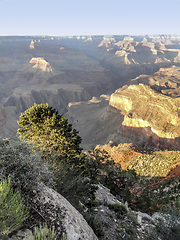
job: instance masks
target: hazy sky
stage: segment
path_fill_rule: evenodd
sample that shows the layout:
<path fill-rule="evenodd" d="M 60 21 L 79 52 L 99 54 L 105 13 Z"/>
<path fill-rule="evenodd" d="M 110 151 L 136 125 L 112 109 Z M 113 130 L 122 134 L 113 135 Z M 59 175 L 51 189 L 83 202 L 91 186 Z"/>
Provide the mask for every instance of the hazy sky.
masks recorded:
<path fill-rule="evenodd" d="M 79 35 L 121 35 L 126 34 L 130 35 L 151 34 L 180 34 L 180 0 L 107 0 L 37 0 L 0 0 L 0 36 L 13 35 L 52 35 L 56 36 Z"/>

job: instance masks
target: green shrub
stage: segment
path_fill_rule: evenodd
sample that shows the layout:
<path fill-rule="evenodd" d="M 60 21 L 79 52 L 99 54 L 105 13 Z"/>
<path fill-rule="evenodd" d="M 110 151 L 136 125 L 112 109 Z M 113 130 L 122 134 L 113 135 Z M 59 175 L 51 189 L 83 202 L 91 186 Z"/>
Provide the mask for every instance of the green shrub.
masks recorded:
<path fill-rule="evenodd" d="M 124 200 L 130 202 L 131 198 L 130 188 L 137 180 L 136 181 L 137 176 L 134 170 L 122 170 L 121 165 L 117 163 L 114 162 L 105 150 L 95 149 L 93 151 L 89 151 L 87 155 L 87 159 L 85 162 L 85 171 L 87 175 L 92 181 L 93 183 L 97 183 L 99 182 L 103 184 L 105 186 L 110 189 L 111 193 L 116 196 L 117 195 L 121 196 Z"/>
<path fill-rule="evenodd" d="M 26 141 L 28 144 L 33 142 L 35 147 L 39 149 L 43 152 L 45 156 L 50 155 L 51 156 L 54 152 L 59 155 L 63 156 L 67 156 L 72 155 L 74 156 L 81 153 L 82 148 L 80 146 L 81 141 L 81 137 L 78 135 L 78 131 L 72 128 L 72 124 L 68 124 L 68 120 L 63 116 L 59 114 L 57 110 L 51 107 L 47 104 L 41 104 L 37 105 L 36 102 L 34 105 L 21 114 L 20 119 L 18 123 L 20 127 L 17 132 L 20 139 Z"/>
<path fill-rule="evenodd" d="M 18 189 L 23 196 L 26 200 L 31 199 L 35 192 L 37 187 L 38 182 L 42 181 L 49 186 L 53 186 L 54 182 L 54 177 L 52 172 L 50 168 L 50 165 L 42 160 L 40 155 L 32 150 L 31 146 L 27 146 L 25 143 L 17 141 L 1 140 L 0 143 L 0 176 L 7 179 L 10 175 L 11 179 L 11 184 L 14 189 Z"/>
<path fill-rule="evenodd" d="M 133 208 L 133 209 L 142 211 L 143 212 L 147 212 L 151 214 L 154 212 L 158 211 L 162 208 L 172 204 L 176 204 L 179 198 L 180 177 L 172 177 L 163 180 L 156 183 L 151 186 L 151 184 L 148 184 L 148 181 L 146 181 L 146 187 L 144 183 L 144 186 L 140 195 L 134 197 L 134 202 L 129 205 Z"/>
<path fill-rule="evenodd" d="M 125 234 L 125 239 L 130 240 L 136 240 L 137 239 L 136 232 L 137 234 L 137 230 L 136 227 L 135 227 L 131 225 L 126 225 L 125 228 L 126 233 Z"/>
<path fill-rule="evenodd" d="M 173 167 L 180 163 L 180 155 L 178 151 L 156 151 L 148 154 L 145 154 L 141 156 L 139 156 L 133 159 L 133 161 L 129 166 L 128 168 L 130 169 L 134 169 L 138 175 L 145 176 L 158 177 L 162 177 L 167 175 Z"/>
<path fill-rule="evenodd" d="M 84 216 L 84 217 L 88 223 L 94 231 L 97 237 L 102 237 L 104 236 L 104 232 L 103 230 L 101 221 L 92 215 L 88 212 L 89 213 L 85 213 Z"/>
<path fill-rule="evenodd" d="M 160 237 L 165 240 L 170 240 L 168 239 L 175 240 L 180 239 L 180 224 L 179 220 L 180 216 L 180 211 L 178 217 L 171 213 L 172 214 L 163 214 L 163 217 L 157 220 L 156 226 L 157 232 Z"/>
<path fill-rule="evenodd" d="M 52 229 L 47 227 L 47 225 L 41 226 L 41 224 L 39 228 L 35 227 L 34 230 L 34 234 L 33 234 L 27 239 L 32 240 L 56 240 L 56 235 L 53 227 Z"/>
<path fill-rule="evenodd" d="M 56 181 L 57 185 L 56 187 L 58 192 L 64 196 L 75 208 L 82 212 L 81 206 L 79 205 L 79 201 L 80 202 L 85 205 L 85 206 L 89 204 L 89 202 L 95 199 L 95 194 L 94 194 L 97 188 L 92 182 L 91 179 L 85 176 L 83 166 L 82 169 L 79 165 L 75 165 L 65 162 L 67 161 L 63 161 L 59 166 L 55 174 L 56 174 Z"/>
<path fill-rule="evenodd" d="M 0 234 L 8 234 L 18 229 L 23 225 L 23 221 L 27 218 L 29 214 L 29 210 L 24 204 L 22 199 L 20 195 L 17 191 L 13 192 L 10 186 L 10 178 L 8 178 L 8 181 L 1 179 L 0 186 Z"/>
<path fill-rule="evenodd" d="M 127 209 L 125 205 L 121 203 L 114 203 L 116 204 L 109 205 L 109 208 L 115 211 L 118 217 L 119 218 L 125 217 L 123 216 L 127 214 Z"/>
<path fill-rule="evenodd" d="M 98 149 L 93 149 L 95 150 L 89 151 L 88 150 L 87 157 L 85 164 L 85 167 L 87 175 L 91 178 L 94 183 L 96 183 L 99 181 L 102 174 L 102 173 L 106 172 L 107 168 L 108 167 L 112 166 L 114 163 L 114 161 L 110 159 L 110 157 L 106 151 L 104 150 L 102 151 Z"/>

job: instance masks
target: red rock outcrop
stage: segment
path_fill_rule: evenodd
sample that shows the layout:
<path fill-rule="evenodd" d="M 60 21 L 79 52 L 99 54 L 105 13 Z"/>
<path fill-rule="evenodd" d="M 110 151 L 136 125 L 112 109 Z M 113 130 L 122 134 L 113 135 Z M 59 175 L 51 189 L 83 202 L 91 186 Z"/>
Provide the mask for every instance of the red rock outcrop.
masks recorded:
<path fill-rule="evenodd" d="M 137 142 L 138 141 L 142 144 L 145 149 L 154 150 L 160 149 L 163 150 L 169 149 L 170 150 L 180 150 L 180 137 L 174 138 L 163 138 L 158 136 L 157 134 L 153 133 L 150 127 L 134 127 L 124 126 L 123 124 L 122 128 L 124 131 L 124 135 L 128 136 L 128 135 L 133 138 L 137 138 Z M 122 132 L 121 133 L 122 135 Z"/>

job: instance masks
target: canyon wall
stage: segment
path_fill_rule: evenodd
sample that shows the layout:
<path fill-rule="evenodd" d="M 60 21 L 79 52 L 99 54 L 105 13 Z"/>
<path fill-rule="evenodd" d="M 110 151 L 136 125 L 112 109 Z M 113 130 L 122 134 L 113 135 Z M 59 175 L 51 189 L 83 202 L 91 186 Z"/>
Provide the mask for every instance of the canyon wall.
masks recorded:
<path fill-rule="evenodd" d="M 137 85 L 131 85 L 125 88 L 119 89 L 112 94 L 109 102 L 110 106 L 115 108 L 119 110 L 124 116 L 124 120 L 122 124 L 122 130 L 137 133 L 137 138 L 141 135 L 147 140 L 143 143 L 146 145 L 161 149 L 180 149 L 180 102 L 179 98 L 173 98 L 162 94 L 156 91 L 149 86 L 142 84 Z"/>
<path fill-rule="evenodd" d="M 162 81 L 156 79 L 162 77 L 158 72 L 167 67 L 175 66 L 174 69 L 180 64 L 180 60 L 179 56 L 180 46 L 178 37 L 164 36 L 82 36 L 66 37 L 30 36 L 20 37 L 15 36 L 11 37 L 0 37 L 0 103 L 6 112 L 6 116 L 0 121 L 0 137 L 9 137 L 16 133 L 18 116 L 25 110 L 36 103 L 48 103 L 57 109 L 60 113 L 64 114 L 68 109 L 69 102 L 89 101 L 93 96 L 98 97 L 102 94 L 110 94 L 124 85 L 132 85 L 131 80 L 137 85 L 142 79 L 138 75 L 153 74 L 153 83 Z M 170 77 L 166 82 L 154 85 L 161 87 L 160 91 L 166 91 L 170 96 L 179 94 L 178 82 L 175 80 L 179 78 L 178 68 L 175 75 Z M 85 114 L 86 108 L 82 112 L 80 108 L 81 116 Z M 110 113 L 106 112 L 110 120 Z M 176 90 L 171 90 L 174 85 Z"/>

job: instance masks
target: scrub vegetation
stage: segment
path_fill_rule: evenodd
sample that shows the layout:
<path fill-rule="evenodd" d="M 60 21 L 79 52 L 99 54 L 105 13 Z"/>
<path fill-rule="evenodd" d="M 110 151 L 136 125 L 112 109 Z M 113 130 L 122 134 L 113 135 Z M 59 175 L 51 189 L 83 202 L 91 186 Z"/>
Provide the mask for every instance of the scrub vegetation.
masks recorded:
<path fill-rule="evenodd" d="M 170 151 L 145 153 L 133 158 L 128 169 L 122 169 L 120 164 L 114 161 L 105 150 L 95 149 L 88 152 L 83 152 L 80 146 L 81 139 L 76 130 L 69 124 L 67 120 L 54 109 L 47 104 L 35 105 L 27 110 L 20 117 L 18 133 L 21 141 L 1 140 L 0 145 L 0 183 L 1 190 L 0 202 L 2 211 L 14 200 L 13 208 L 9 207 L 11 220 L 15 218 L 13 214 L 14 208 L 19 209 L 17 217 L 15 220 L 16 225 L 12 225 L 8 223 L 8 219 L 3 218 L 3 212 L 0 217 L 1 227 L 0 231 L 4 234 L 12 234 L 15 230 L 23 225 L 27 227 L 31 225 L 30 216 L 34 207 L 33 198 L 36 194 L 38 183 L 42 182 L 51 187 L 68 199 L 71 204 L 83 214 L 87 221 L 92 227 L 95 233 L 100 239 L 104 239 L 105 235 L 102 222 L 94 215 L 94 208 L 99 207 L 102 203 L 95 200 L 95 193 L 99 182 L 110 189 L 111 193 L 120 198 L 122 202 L 128 202 L 130 208 L 135 211 L 140 211 L 152 214 L 156 211 L 169 212 L 171 219 L 171 226 L 167 225 L 167 221 L 160 221 L 155 224 L 156 229 L 160 236 L 165 235 L 166 231 L 175 231 L 177 237 L 179 227 L 177 219 L 180 209 L 179 204 L 180 178 L 173 176 L 166 177 L 171 168 L 179 163 L 179 152 Z M 115 204 L 107 207 L 112 210 L 118 219 L 124 219 L 128 216 L 129 212 L 124 204 Z M 43 234 L 47 235 L 52 231 L 50 235 L 54 234 L 54 240 L 56 235 L 56 229 L 52 230 L 51 226 L 39 225 L 36 223 L 38 227 L 34 231 L 34 235 L 32 239 L 42 239 L 39 234 Z M 133 226 L 126 230 L 126 238 L 136 236 L 136 230 Z M 152 239 L 153 233 L 151 232 L 148 239 Z"/>

